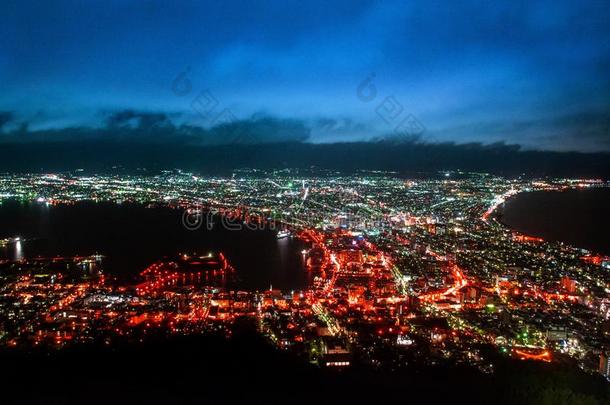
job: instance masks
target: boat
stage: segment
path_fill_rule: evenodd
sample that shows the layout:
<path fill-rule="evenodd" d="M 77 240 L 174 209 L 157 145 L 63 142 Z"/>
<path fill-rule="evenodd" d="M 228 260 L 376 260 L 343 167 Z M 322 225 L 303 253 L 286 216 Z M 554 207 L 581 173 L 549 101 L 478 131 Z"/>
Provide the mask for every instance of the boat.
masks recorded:
<path fill-rule="evenodd" d="M 277 239 L 282 239 L 291 236 L 291 234 L 289 230 L 279 230 L 277 234 Z"/>

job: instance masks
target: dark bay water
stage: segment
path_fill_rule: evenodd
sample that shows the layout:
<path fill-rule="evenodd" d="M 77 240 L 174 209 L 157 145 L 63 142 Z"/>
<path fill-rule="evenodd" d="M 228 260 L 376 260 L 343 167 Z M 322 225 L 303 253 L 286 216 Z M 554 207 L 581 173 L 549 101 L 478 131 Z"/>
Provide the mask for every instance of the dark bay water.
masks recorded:
<path fill-rule="evenodd" d="M 505 203 L 501 221 L 511 228 L 529 235 L 541 237 L 548 240 L 561 241 L 577 247 L 584 248 L 600 253 L 610 254 L 610 189 L 599 189 L 570 190 L 564 191 L 539 191 L 519 194 Z"/>
<path fill-rule="evenodd" d="M 147 208 L 133 204 L 116 205 L 108 203 L 82 203 L 72 206 L 47 206 L 43 204 L 6 201 L 0 206 L 0 239 L 19 236 L 28 240 L 0 248 L 0 258 L 32 257 L 39 256 L 47 257 L 100 254 L 104 255 L 104 271 L 125 279 L 138 273 L 153 262 L 165 256 L 171 256 L 181 252 L 192 253 L 223 252 L 237 271 L 238 280 L 237 285 L 240 289 L 257 290 L 269 288 L 271 283 L 274 287 L 286 290 L 302 288 L 307 283 L 301 251 L 304 247 L 300 241 L 288 238 L 278 240 L 273 232 L 245 230 L 235 231 L 224 229 L 217 224 L 212 230 L 200 229 L 191 232 L 182 226 L 182 211 L 165 208 Z"/>

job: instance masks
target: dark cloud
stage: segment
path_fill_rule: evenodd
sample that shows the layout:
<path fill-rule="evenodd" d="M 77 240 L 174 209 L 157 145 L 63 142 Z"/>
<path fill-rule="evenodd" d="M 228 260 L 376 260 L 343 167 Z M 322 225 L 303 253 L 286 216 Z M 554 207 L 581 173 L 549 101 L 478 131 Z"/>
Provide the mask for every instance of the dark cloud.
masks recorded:
<path fill-rule="evenodd" d="M 140 112 L 129 109 L 113 113 L 107 118 L 106 123 L 109 128 L 128 128 L 149 129 L 160 126 L 165 127 L 172 126 L 172 125 L 168 118 L 167 114 L 163 113 L 147 112 Z"/>
<path fill-rule="evenodd" d="M 4 125 L 12 121 L 14 117 L 12 112 L 8 111 L 0 111 L 0 132 L 2 132 Z"/>
<path fill-rule="evenodd" d="M 260 118 L 256 116 L 248 120 L 237 120 L 227 123 L 215 126 L 209 130 L 209 135 L 213 140 L 224 141 L 228 143 L 254 144 L 261 143 L 294 142 L 303 142 L 308 140 L 310 135 L 310 129 L 306 126 L 304 122 L 296 120 L 278 119 L 264 116 Z"/>
<path fill-rule="evenodd" d="M 568 136 L 574 138 L 584 138 L 598 142 L 606 145 L 610 145 L 610 112 L 582 112 L 582 113 L 566 115 L 558 118 L 549 123 L 557 129 L 568 132 Z M 561 136 L 557 135 L 554 139 L 560 140 Z"/>
<path fill-rule="evenodd" d="M 325 117 L 314 120 L 312 124 L 312 134 L 315 142 L 347 142 L 369 138 L 370 138 L 370 134 L 375 132 L 375 130 L 369 126 L 350 118 L 331 118 Z"/>
<path fill-rule="evenodd" d="M 125 142 L 136 141 L 140 143 L 163 144 L 218 145 L 229 144 L 261 144 L 283 142 L 303 142 L 309 140 L 310 130 L 303 121 L 296 120 L 280 119 L 268 116 L 255 115 L 248 119 L 231 119 L 207 128 L 185 124 L 177 125 L 165 113 L 136 111 L 129 109 L 109 113 L 102 128 L 74 127 L 58 129 L 28 130 L 26 125 L 19 129 L 0 136 L 0 143 L 37 143 L 82 142 L 94 140 L 118 141 Z"/>
<path fill-rule="evenodd" d="M 28 122 L 16 121 L 11 112 L 0 112 L 0 143 L 42 143 L 46 142 L 87 141 L 97 139 L 116 141 L 136 141 L 142 143 L 202 145 L 247 144 L 262 144 L 292 142 L 331 143 L 348 143 L 363 140 L 375 143 L 381 142 L 400 143 L 450 143 L 458 146 L 461 142 L 445 141 L 447 132 L 465 139 L 475 139 L 474 145 L 504 145 L 508 143 L 530 149 L 568 151 L 582 148 L 583 142 L 590 146 L 589 151 L 610 150 L 610 112 L 580 112 L 536 120 L 500 120 L 464 125 L 430 134 L 427 130 L 422 134 L 416 133 L 389 131 L 381 135 L 370 136 L 370 127 L 351 119 L 322 118 L 310 120 L 283 119 L 261 114 L 256 114 L 246 119 L 238 119 L 232 116 L 222 122 L 218 121 L 209 127 L 205 127 L 175 122 L 180 120 L 181 114 L 127 109 L 103 113 L 104 125 L 100 127 L 73 127 L 37 130 L 28 128 Z"/>
<path fill-rule="evenodd" d="M 571 151 L 578 150 L 587 152 L 596 151 L 608 151 L 610 147 L 610 113 L 603 111 L 583 111 L 575 113 L 557 114 L 537 119 L 515 119 L 511 120 L 505 119 L 471 123 L 447 128 L 435 134 L 447 139 L 450 136 L 467 139 L 474 139 L 484 144 L 511 141 L 511 143 L 517 143 L 528 149 L 533 149 L 563 151 Z"/>

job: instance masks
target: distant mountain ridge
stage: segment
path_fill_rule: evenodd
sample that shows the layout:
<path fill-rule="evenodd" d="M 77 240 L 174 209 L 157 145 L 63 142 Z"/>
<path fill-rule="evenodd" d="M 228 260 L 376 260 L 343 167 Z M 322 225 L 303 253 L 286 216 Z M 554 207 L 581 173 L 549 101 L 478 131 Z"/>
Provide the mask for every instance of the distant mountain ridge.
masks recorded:
<path fill-rule="evenodd" d="M 0 172 L 43 172 L 73 170 L 79 168 L 101 172 L 111 170 L 119 166 L 128 171 L 143 168 L 158 170 L 178 168 L 201 173 L 220 174 L 241 168 L 305 168 L 313 166 L 341 171 L 368 170 L 388 170 L 404 173 L 417 171 L 430 172 L 441 170 L 483 171 L 512 177 L 520 175 L 610 178 L 610 153 L 551 152 L 547 151 L 524 151 L 517 145 L 494 144 L 490 145 L 475 144 L 425 143 L 414 141 L 401 142 L 389 141 L 349 143 L 316 144 L 296 142 L 280 143 L 213 145 L 201 146 L 168 142 L 156 143 L 141 141 L 88 140 L 78 141 L 19 143 L 5 143 L 0 146 Z"/>

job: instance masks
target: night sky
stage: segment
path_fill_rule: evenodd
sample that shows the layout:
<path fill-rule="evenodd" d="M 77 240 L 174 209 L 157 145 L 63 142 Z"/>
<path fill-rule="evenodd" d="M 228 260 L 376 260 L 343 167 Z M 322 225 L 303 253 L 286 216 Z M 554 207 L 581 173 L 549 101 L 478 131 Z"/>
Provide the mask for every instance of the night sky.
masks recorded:
<path fill-rule="evenodd" d="M 120 130 L 126 137 L 150 134 L 168 141 L 181 136 L 228 139 L 220 128 L 236 128 L 253 142 L 292 140 L 318 143 L 377 140 L 381 138 L 406 136 L 419 142 L 494 143 L 520 144 L 526 149 L 597 152 L 610 150 L 610 1 L 443 1 L 196 1 L 5 1 L 0 2 L 0 137 L 2 142 L 46 141 L 105 135 Z M 400 125 L 409 119 L 407 131 Z"/>

